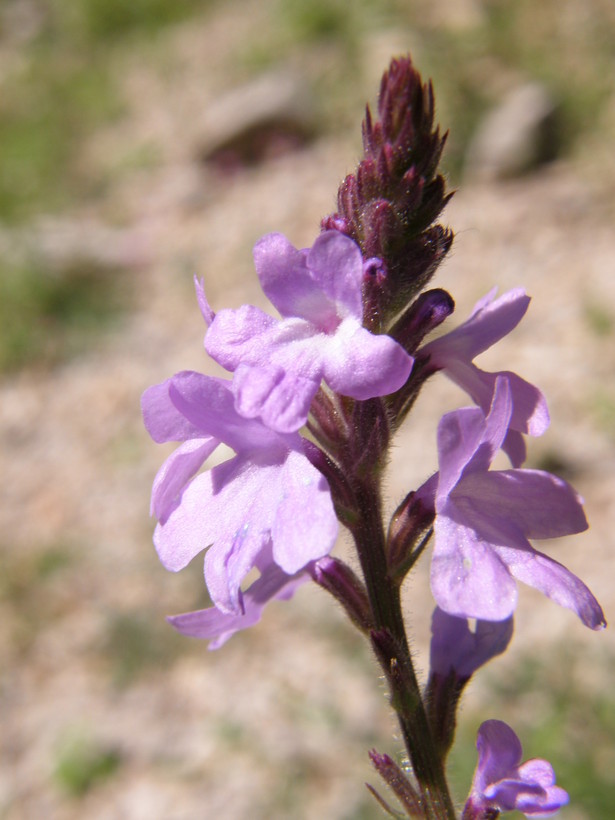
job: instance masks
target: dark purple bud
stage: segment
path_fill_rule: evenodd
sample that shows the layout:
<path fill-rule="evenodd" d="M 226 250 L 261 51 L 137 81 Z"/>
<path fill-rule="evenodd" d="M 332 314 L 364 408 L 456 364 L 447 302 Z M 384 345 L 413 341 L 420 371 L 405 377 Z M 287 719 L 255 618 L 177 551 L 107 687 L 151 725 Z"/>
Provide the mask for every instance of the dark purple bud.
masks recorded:
<path fill-rule="evenodd" d="M 379 753 L 375 750 L 370 750 L 369 755 L 372 763 L 379 774 L 396 796 L 403 807 L 408 817 L 422 817 L 421 801 L 418 793 L 404 772 L 392 759 L 389 755 Z M 371 787 L 372 792 L 387 811 L 395 816 L 393 811 Z"/>
<path fill-rule="evenodd" d="M 378 285 L 382 284 L 386 278 L 386 267 L 382 259 L 375 257 L 371 257 L 364 262 L 363 268 L 365 277 L 370 284 L 374 283 Z"/>
<path fill-rule="evenodd" d="M 380 293 L 377 304 L 372 304 L 373 293 L 366 293 L 366 327 L 376 328 L 375 315 L 381 327 L 406 306 L 427 283 L 451 245 L 452 233 L 433 223 L 451 195 L 446 193 L 444 180 L 437 170 L 445 140 L 434 123 L 434 103 L 432 85 L 424 84 L 409 57 L 392 61 L 382 80 L 378 105 L 378 118 L 374 119 L 368 107 L 363 125 L 364 157 L 354 174 L 347 176 L 338 190 L 338 212 L 332 219 L 342 221 L 344 232 L 360 244 L 364 258 L 379 257 L 387 267 L 387 283 Z"/>
<path fill-rule="evenodd" d="M 378 257 L 371 257 L 364 262 L 363 302 L 364 310 L 364 318 L 363 323 L 370 331 L 378 333 L 382 331 L 380 324 L 379 306 L 381 302 L 383 290 L 386 286 L 387 273 L 386 266 L 382 259 Z"/>
<path fill-rule="evenodd" d="M 317 427 L 311 424 L 312 429 L 319 442 L 326 444 L 346 441 L 351 431 L 341 403 L 329 393 L 320 388 L 313 400 L 310 409 L 310 414 Z"/>
<path fill-rule="evenodd" d="M 348 224 L 346 219 L 336 213 L 323 218 L 321 222 L 321 229 L 323 232 L 329 230 L 337 230 L 342 233 L 348 235 Z"/>
<path fill-rule="evenodd" d="M 420 204 L 423 196 L 424 186 L 424 180 L 419 173 L 418 169 L 413 166 L 404 173 L 401 184 L 402 193 L 400 197 L 400 207 L 402 211 L 409 212 L 416 211 Z"/>
<path fill-rule="evenodd" d="M 419 557 L 431 534 L 431 529 L 434 518 L 434 511 L 423 503 L 414 492 L 410 492 L 396 510 L 390 522 L 387 543 L 387 562 L 390 576 L 400 583 Z"/>
<path fill-rule="evenodd" d="M 354 624 L 363 632 L 368 632 L 372 627 L 371 613 L 367 593 L 364 585 L 350 567 L 339 560 L 331 557 L 325 557 L 312 564 L 311 574 L 315 582 L 325 589 L 339 601 Z"/>
<path fill-rule="evenodd" d="M 431 332 L 454 312 L 455 303 L 449 293 L 442 289 L 435 289 L 423 293 L 415 300 L 389 330 L 389 334 L 394 338 L 411 354 L 415 352 L 425 336 Z"/>

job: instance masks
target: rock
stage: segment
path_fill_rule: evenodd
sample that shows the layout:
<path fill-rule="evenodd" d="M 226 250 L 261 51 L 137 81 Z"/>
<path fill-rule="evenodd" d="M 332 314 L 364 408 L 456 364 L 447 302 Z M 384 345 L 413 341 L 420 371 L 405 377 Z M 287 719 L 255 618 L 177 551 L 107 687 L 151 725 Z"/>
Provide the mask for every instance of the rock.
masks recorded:
<path fill-rule="evenodd" d="M 466 154 L 465 171 L 468 177 L 483 180 L 503 179 L 519 176 L 541 164 L 555 158 L 558 148 L 557 107 L 546 89 L 539 83 L 530 83 L 516 88 L 503 99 L 501 103 L 484 118 L 471 141 Z"/>
<path fill-rule="evenodd" d="M 193 153 L 203 162 L 224 167 L 249 165 L 302 146 L 314 136 L 316 129 L 316 119 L 314 103 L 307 84 L 293 71 L 277 71 L 262 76 L 247 84 L 234 89 L 221 98 L 208 105 L 198 126 Z"/>
<path fill-rule="evenodd" d="M 7 265 L 17 268 L 35 264 L 42 269 L 57 275 L 83 267 L 103 271 L 142 267 L 150 263 L 151 255 L 145 234 L 134 228 L 121 229 L 108 226 L 94 219 L 61 217 L 40 217 L 31 227 L 15 230 L 0 230 L 0 254 Z"/>

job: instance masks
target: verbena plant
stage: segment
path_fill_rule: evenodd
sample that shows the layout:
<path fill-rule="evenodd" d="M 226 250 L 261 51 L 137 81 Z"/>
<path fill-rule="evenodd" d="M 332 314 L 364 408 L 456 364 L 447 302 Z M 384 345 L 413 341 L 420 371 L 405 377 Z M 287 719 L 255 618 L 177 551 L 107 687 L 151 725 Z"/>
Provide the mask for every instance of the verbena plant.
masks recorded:
<path fill-rule="evenodd" d="M 506 649 L 512 634 L 518 580 L 531 585 L 597 630 L 606 626 L 602 609 L 585 584 L 554 559 L 534 549 L 530 541 L 581 532 L 588 527 L 580 498 L 568 483 L 546 471 L 523 469 L 526 435 L 540 436 L 550 423 L 547 404 L 540 390 L 513 372 L 484 372 L 472 360 L 513 330 L 523 317 L 531 300 L 520 287 L 504 294 L 488 293 L 463 323 L 435 339 L 428 336 L 454 312 L 453 297 L 442 289 L 426 289 L 454 237 L 437 219 L 450 196 L 438 168 L 445 140 L 434 123 L 434 97 L 408 58 L 393 60 L 381 83 L 377 119 L 367 110 L 363 126 L 364 159 L 339 187 L 337 212 L 325 218 L 311 248 L 298 250 L 281 234 L 267 234 L 254 246 L 255 267 L 264 291 L 281 319 L 250 306 L 213 313 L 202 282 L 196 282 L 197 299 L 207 327 L 205 349 L 233 378 L 228 380 L 185 371 L 145 391 L 142 402 L 145 424 L 155 442 L 182 442 L 155 477 L 151 508 L 158 521 L 153 541 L 164 566 L 177 572 L 205 549 L 205 579 L 213 607 L 168 618 L 180 633 L 209 640 L 211 649 L 221 647 L 234 633 L 258 622 L 269 600 L 291 598 L 298 587 L 313 580 L 335 597 L 372 647 L 387 682 L 410 765 L 402 768 L 387 753 L 369 752 L 376 769 L 395 794 L 403 813 L 369 787 L 385 811 L 392 815 L 442 820 L 457 817 L 446 779 L 446 759 L 454 739 L 457 711 L 465 685 L 480 666 Z M 503 721 L 489 719 L 479 728 L 477 766 L 461 820 L 493 820 L 503 811 L 518 810 L 530 817 L 550 816 L 569 800 L 548 763 L 540 758 L 523 763 L 521 745 L 514 731 Z M 408 492 L 388 523 L 384 521 L 381 482 L 393 436 L 407 418 L 420 391 L 440 371 L 467 393 L 473 405 L 444 414 L 437 427 L 438 468 L 422 486 Z M 431 542 L 431 589 L 435 600 L 429 676 L 423 687 L 417 678 L 401 605 L 401 586 Z M 331 555 L 341 523 L 352 534 L 361 573 Z M 200 469 L 221 442 L 234 449 L 236 456 L 208 470 Z M 490 469 L 500 449 L 509 458 L 511 469 Z M 246 589 L 246 579 L 255 569 L 258 576 Z"/>

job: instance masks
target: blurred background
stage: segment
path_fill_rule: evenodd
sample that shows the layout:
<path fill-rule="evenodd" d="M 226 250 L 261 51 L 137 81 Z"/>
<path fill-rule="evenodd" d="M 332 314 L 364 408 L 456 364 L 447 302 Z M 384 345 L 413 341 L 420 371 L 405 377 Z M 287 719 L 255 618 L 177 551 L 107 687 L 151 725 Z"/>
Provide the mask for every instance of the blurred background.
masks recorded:
<path fill-rule="evenodd" d="M 534 299 L 522 326 L 480 361 L 486 369 L 513 369 L 546 391 L 553 427 L 530 447 L 529 466 L 549 469 L 570 480 L 585 497 L 591 530 L 543 547 L 586 580 L 612 618 L 614 599 L 611 568 L 615 511 L 615 4 L 602 0 L 130 0 L 0 0 L 0 757 L 0 818 L 47 818 L 368 820 L 382 815 L 362 783 L 375 781 L 366 750 L 400 753 L 383 686 L 369 653 L 324 592 L 303 588 L 292 603 L 270 605 L 263 622 L 214 653 L 168 628 L 163 616 L 208 605 L 200 560 L 177 576 L 165 572 L 154 553 L 148 507 L 152 477 L 169 450 L 152 444 L 142 427 L 138 401 L 143 389 L 183 368 L 215 373 L 202 348 L 203 324 L 194 299 L 192 276 L 203 276 L 214 309 L 250 302 L 265 307 L 252 267 L 251 246 L 264 232 L 283 231 L 297 247 L 312 244 L 321 217 L 335 210 L 336 187 L 360 156 L 360 119 L 391 56 L 410 51 L 423 76 L 434 80 L 439 122 L 450 133 L 443 163 L 456 194 L 443 217 L 458 236 L 434 283 L 449 288 L 458 305 L 451 327 L 492 287 L 525 287 Z M 523 589 L 512 646 L 470 685 L 451 765 L 451 780 L 459 802 L 467 792 L 475 762 L 474 739 L 480 721 L 494 716 L 514 726 L 528 756 L 547 757 L 572 797 L 565 820 L 610 817 L 615 803 L 615 644 L 610 633 L 591 634 L 568 612 Z M 428 385 L 395 449 L 387 484 L 390 507 L 435 468 L 435 431 L 440 414 L 466 402 L 454 387 L 437 378 Z M 405 594 L 420 671 L 426 673 L 431 604 L 426 560 Z"/>

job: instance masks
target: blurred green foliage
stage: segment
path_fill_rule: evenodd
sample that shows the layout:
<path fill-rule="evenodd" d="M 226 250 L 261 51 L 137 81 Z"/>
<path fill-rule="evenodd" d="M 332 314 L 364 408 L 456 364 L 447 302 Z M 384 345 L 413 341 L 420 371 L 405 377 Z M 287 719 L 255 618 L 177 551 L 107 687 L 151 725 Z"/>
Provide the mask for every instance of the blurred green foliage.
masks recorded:
<path fill-rule="evenodd" d="M 105 271 L 84 263 L 75 265 L 59 272 L 47 270 L 33 262 L 22 266 L 0 268 L 0 374 L 31 363 L 48 366 L 86 349 L 103 330 L 113 327 L 127 303 L 125 283 L 119 272 Z"/>
<path fill-rule="evenodd" d="M 7 647 L 9 654 L 22 657 L 28 654 L 41 630 L 65 613 L 72 605 L 70 586 L 73 572 L 79 572 L 78 554 L 68 545 L 57 543 L 32 551 L 13 549 L 10 544 L 3 543 L 0 547 L 0 607 L 4 614 L 10 614 L 5 619 L 9 630 Z M 5 664 L 0 672 L 6 675 L 7 669 Z"/>
<path fill-rule="evenodd" d="M 121 763 L 121 756 L 117 750 L 104 747 L 90 738 L 79 736 L 66 741 L 58 750 L 58 758 L 54 771 L 54 778 L 57 784 L 72 797 L 79 798 L 89 791 L 96 785 L 106 780 L 116 772 Z"/>
<path fill-rule="evenodd" d="M 584 317 L 587 324 L 596 337 L 602 338 L 611 335 L 615 327 L 615 314 L 612 310 L 610 305 L 599 304 L 596 300 L 584 304 Z"/>
<path fill-rule="evenodd" d="M 102 650 L 103 655 L 109 660 L 112 681 L 115 686 L 122 688 L 131 685 L 146 671 L 163 669 L 177 654 L 190 648 L 189 642 L 178 640 L 175 632 L 168 624 L 150 619 L 141 613 L 127 611 L 113 614 L 109 617 L 106 637 Z"/>
<path fill-rule="evenodd" d="M 117 77 L 114 68 L 119 54 L 140 46 L 165 27 L 212 5 L 212 0 L 130 0 L 51 0 L 33 4 L 40 21 L 35 36 L 19 46 L 19 58 L 2 84 L 0 102 L 0 222 L 21 222 L 44 210 L 56 210 L 94 193 L 97 187 L 80 160 L 80 148 L 84 139 L 103 123 L 120 115 L 122 109 Z"/>
<path fill-rule="evenodd" d="M 84 38 L 87 42 L 96 44 L 123 37 L 130 34 L 151 34 L 168 25 L 182 20 L 197 11 L 212 4 L 212 0 L 176 0 L 172 3 L 167 0 L 114 0 L 53 0 L 51 4 L 52 12 L 51 28 L 53 32 L 63 37 L 67 34 Z"/>

